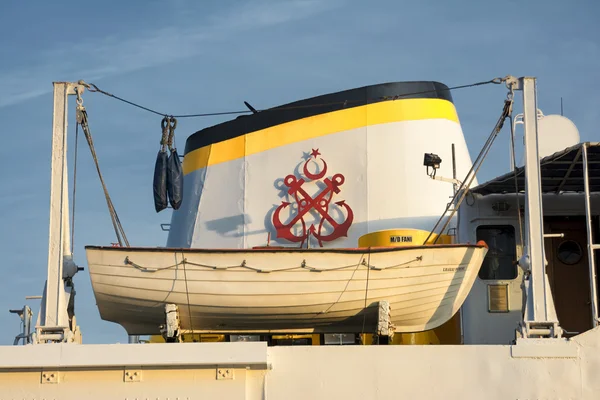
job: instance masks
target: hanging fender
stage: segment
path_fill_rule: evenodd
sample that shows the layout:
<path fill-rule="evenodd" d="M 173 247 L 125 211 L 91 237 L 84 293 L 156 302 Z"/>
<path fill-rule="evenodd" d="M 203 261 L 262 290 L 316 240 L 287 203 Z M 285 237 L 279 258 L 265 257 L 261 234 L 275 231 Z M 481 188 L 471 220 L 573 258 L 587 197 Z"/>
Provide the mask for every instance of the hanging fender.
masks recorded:
<path fill-rule="evenodd" d="M 170 152 L 167 165 L 167 188 L 168 198 L 172 208 L 176 210 L 180 208 L 182 202 L 183 192 L 183 172 L 181 162 L 176 149 L 173 145 L 174 137 L 174 132 L 177 125 L 177 121 L 175 118 L 171 117 L 168 122 L 169 128 L 169 133 L 167 142 Z"/>
<path fill-rule="evenodd" d="M 181 162 L 176 149 L 173 149 L 168 159 L 167 178 L 167 189 L 169 201 L 173 209 L 176 210 L 180 208 L 182 202 L 183 188 L 183 172 Z"/>
<path fill-rule="evenodd" d="M 166 116 L 161 122 L 162 131 L 161 148 L 158 153 L 155 165 L 154 175 L 153 190 L 155 209 L 157 213 L 167 208 L 168 203 L 167 184 L 168 172 L 167 174 L 168 166 L 168 155 L 166 149 L 169 126 L 168 119 Z"/>

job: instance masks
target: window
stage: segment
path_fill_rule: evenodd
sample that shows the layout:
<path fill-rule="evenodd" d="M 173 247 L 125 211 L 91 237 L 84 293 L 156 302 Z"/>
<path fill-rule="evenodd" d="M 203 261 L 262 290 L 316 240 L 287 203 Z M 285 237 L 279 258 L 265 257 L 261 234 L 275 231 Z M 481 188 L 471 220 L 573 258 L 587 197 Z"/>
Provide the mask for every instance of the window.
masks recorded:
<path fill-rule="evenodd" d="M 513 226 L 507 226 L 492 225 L 488 226 L 479 226 L 477 229 L 477 240 L 482 240 L 486 242 L 489 248 L 479 272 L 479 278 L 483 280 L 507 280 L 514 279 L 518 276 L 516 261 L 516 245 L 515 230 Z"/>
<path fill-rule="evenodd" d="M 578 243 L 572 240 L 568 240 L 561 243 L 558 247 L 558 257 L 561 262 L 568 265 L 573 265 L 578 263 L 581 259 L 583 255 L 582 249 Z"/>

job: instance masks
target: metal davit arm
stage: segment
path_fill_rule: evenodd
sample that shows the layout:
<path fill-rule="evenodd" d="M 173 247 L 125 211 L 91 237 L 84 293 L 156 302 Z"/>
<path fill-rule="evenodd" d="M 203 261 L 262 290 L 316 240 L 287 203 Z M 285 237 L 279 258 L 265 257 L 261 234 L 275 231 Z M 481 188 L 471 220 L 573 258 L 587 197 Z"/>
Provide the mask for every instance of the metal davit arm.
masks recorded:
<path fill-rule="evenodd" d="M 67 137 L 67 125 L 68 95 L 75 95 L 80 98 L 85 86 L 76 83 L 64 82 L 54 82 L 54 96 L 50 196 L 48 263 L 47 269 L 48 273 L 36 329 L 35 343 L 43 343 L 51 341 L 62 342 L 69 342 L 78 341 L 78 328 L 70 318 L 68 310 L 68 306 L 74 293 L 71 279 L 77 271 L 77 266 L 73 263 L 70 245 L 70 238 L 68 186 Z"/>
<path fill-rule="evenodd" d="M 543 211 L 538 144 L 537 105 L 536 79 L 532 77 L 524 77 L 517 79 L 511 77 L 506 84 L 514 90 L 521 90 L 523 94 L 523 114 L 525 147 L 524 152 L 525 166 L 525 252 L 519 263 L 525 270 L 530 272 L 529 281 L 525 281 L 526 305 L 521 328 L 521 335 L 526 338 L 542 337 L 561 338 L 562 330 L 559 326 L 546 273 L 546 261 L 544 245 Z"/>

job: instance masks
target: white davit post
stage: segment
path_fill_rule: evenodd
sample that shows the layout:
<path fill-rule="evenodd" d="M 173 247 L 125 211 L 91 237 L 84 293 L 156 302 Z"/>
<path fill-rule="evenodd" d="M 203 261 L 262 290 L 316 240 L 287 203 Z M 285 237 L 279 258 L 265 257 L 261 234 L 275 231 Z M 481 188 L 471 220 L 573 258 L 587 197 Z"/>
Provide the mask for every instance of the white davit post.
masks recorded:
<path fill-rule="evenodd" d="M 524 150 L 525 190 L 526 201 L 525 208 L 525 246 L 524 253 L 519 261 L 519 265 L 530 273 L 529 279 L 525 281 L 526 303 L 520 334 L 524 339 L 543 338 L 561 338 L 562 330 L 559 326 L 546 272 L 547 263 L 545 253 L 544 244 L 543 211 L 538 141 L 538 123 L 536 89 L 536 79 L 532 77 L 524 77 L 517 79 L 510 77 L 506 84 L 514 90 L 521 90 L 523 94 Z"/>
<path fill-rule="evenodd" d="M 70 240 L 68 184 L 67 141 L 67 127 L 68 95 L 77 95 L 80 104 L 84 86 L 76 83 L 64 82 L 54 82 L 54 99 L 51 168 L 48 263 L 48 273 L 37 321 L 33 343 L 62 342 L 81 342 L 80 334 L 73 315 L 69 321 L 68 307 L 74 292 L 71 280 L 78 270 L 72 259 Z"/>

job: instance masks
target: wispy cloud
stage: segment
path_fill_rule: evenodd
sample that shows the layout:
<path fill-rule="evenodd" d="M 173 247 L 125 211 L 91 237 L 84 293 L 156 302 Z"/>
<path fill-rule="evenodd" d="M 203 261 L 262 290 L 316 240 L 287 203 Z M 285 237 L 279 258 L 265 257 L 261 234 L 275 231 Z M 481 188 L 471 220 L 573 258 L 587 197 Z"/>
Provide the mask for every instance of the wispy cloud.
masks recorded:
<path fill-rule="evenodd" d="M 205 16 L 193 9 L 193 4 L 189 4 L 190 12 L 204 18 L 200 20 L 191 18 L 183 20 L 177 18 L 177 25 L 137 32 L 133 35 L 124 39 L 118 35 L 110 35 L 67 44 L 58 43 L 53 47 L 39 54 L 36 65 L 13 65 L 12 69 L 0 71 L 0 107 L 11 105 L 51 92 L 50 82 L 60 80 L 70 80 L 84 78 L 90 81 L 164 64 L 201 54 L 203 45 L 240 35 L 250 31 L 300 20 L 336 7 L 340 5 L 340 1 L 293 0 L 287 1 L 264 0 L 231 8 L 223 12 Z"/>

